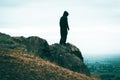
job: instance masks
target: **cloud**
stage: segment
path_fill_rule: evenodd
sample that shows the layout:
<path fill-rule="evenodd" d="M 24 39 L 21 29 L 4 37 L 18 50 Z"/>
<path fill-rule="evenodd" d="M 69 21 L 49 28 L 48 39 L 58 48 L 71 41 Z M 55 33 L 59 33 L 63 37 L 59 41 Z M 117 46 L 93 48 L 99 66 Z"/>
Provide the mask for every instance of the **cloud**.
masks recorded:
<path fill-rule="evenodd" d="M 23 0 L 0 0 L 0 7 L 15 7 L 19 5 L 23 4 Z"/>
<path fill-rule="evenodd" d="M 37 35 L 44 38 L 48 40 L 48 42 L 52 43 L 56 41 L 59 41 L 59 19 L 62 15 L 64 10 L 67 10 L 69 13 L 68 19 L 70 27 L 70 33 L 69 31 L 68 41 L 74 43 L 82 48 L 85 53 L 93 52 L 96 53 L 102 53 L 115 51 L 119 51 L 120 43 L 119 44 L 120 38 L 119 39 L 120 31 L 119 33 L 120 27 L 119 29 L 120 23 L 119 24 L 120 19 L 120 4 L 119 6 L 120 1 L 118 0 L 70 0 L 58 0 L 60 1 L 54 0 L 6 0 L 0 0 L 0 31 L 3 32 L 8 33 L 12 35 L 23 35 L 27 36 L 32 35 Z"/>
<path fill-rule="evenodd" d="M 5 24 L 12 25 L 43 25 L 47 22 L 45 21 L 48 20 L 47 23 L 51 24 L 51 23 L 53 24 L 59 20 L 59 18 L 63 12 L 64 10 L 68 10 L 69 14 L 70 12 L 69 18 L 73 26 L 74 25 L 79 24 L 80 21 L 82 25 L 86 25 L 87 27 L 86 23 L 88 23 L 88 25 L 95 25 L 96 27 L 97 23 L 99 25 L 104 24 L 106 25 L 112 23 L 112 25 L 120 25 L 119 23 L 120 17 L 120 9 L 119 11 L 120 5 L 117 4 L 120 2 L 119 0 L 89 0 L 80 0 L 68 1 L 70 0 L 62 1 L 64 0 L 58 1 L 54 0 L 50 1 L 44 0 L 45 1 L 35 0 L 1 0 L 0 3 L 0 5 L 9 6 L 9 5 L 13 5 L 14 7 L 6 7 L 8 8 L 0 7 L 1 14 L 0 12 L 1 20 L 0 18 L 1 24 L 2 25 L 7 25 Z M 15 6 L 20 6 L 18 7 Z M 54 20 L 53 22 L 51 21 Z"/>

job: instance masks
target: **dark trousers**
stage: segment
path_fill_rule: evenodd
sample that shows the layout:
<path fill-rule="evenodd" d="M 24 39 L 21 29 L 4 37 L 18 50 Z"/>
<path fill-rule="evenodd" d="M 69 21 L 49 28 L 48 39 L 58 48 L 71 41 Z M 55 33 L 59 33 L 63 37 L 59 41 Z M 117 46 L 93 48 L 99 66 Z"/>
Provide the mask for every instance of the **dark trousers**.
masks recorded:
<path fill-rule="evenodd" d="M 65 45 L 66 44 L 67 34 L 67 30 L 61 30 L 60 32 L 61 36 L 60 43 L 61 44 Z"/>

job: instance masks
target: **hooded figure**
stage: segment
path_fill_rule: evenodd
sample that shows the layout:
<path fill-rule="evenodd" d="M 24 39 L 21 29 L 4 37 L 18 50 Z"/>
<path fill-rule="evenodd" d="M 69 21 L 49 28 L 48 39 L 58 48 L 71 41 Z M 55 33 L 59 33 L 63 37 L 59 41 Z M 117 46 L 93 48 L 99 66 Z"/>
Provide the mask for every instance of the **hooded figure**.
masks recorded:
<path fill-rule="evenodd" d="M 68 23 L 67 16 L 70 14 L 66 11 L 64 11 L 63 15 L 60 19 L 60 32 L 61 36 L 60 43 L 61 44 L 65 45 L 66 43 L 67 36 L 69 28 Z"/>

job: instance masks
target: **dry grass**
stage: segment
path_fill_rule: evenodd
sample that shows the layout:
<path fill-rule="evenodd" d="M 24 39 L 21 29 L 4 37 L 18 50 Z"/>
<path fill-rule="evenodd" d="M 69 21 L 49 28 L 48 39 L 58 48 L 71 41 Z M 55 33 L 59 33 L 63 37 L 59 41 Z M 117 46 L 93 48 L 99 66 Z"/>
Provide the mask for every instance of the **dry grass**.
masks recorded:
<path fill-rule="evenodd" d="M 30 54 L 22 53 L 21 51 L 5 50 L 0 50 L 0 80 L 96 80 L 96 79 L 88 77 L 86 75 L 75 72 L 69 70 L 56 65 L 42 59 L 29 53 Z"/>

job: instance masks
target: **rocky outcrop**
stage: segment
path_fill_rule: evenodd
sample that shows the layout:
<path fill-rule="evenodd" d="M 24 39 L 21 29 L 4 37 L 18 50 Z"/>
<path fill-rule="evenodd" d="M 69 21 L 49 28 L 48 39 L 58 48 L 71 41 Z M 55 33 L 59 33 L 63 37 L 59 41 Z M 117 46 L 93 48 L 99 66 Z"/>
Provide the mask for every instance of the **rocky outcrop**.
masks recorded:
<path fill-rule="evenodd" d="M 10 49 L 17 50 L 27 53 L 25 52 L 29 53 L 33 53 L 38 56 L 46 60 L 48 60 L 60 66 L 64 67 L 73 71 L 85 74 L 89 76 L 90 76 L 90 73 L 87 67 L 84 63 L 83 57 L 82 54 L 79 49 L 75 46 L 69 43 L 68 43 L 65 45 L 61 45 L 56 43 L 52 45 L 48 45 L 47 41 L 41 38 L 34 36 L 32 36 L 27 38 L 20 36 L 22 37 L 12 37 L 8 35 L 1 33 L 0 34 L 0 46 L 1 48 Z"/>
<path fill-rule="evenodd" d="M 19 50 L 23 52 L 30 52 L 36 54 L 38 56 L 43 56 L 43 54 L 48 54 L 49 52 L 49 46 L 46 40 L 43 39 L 35 36 L 33 36 L 26 38 L 22 36 L 20 37 L 12 37 L 8 35 L 1 33 L 0 34 L 0 47 L 7 49 L 10 49 Z"/>
<path fill-rule="evenodd" d="M 79 49 L 75 46 L 69 43 L 65 44 L 67 45 L 62 45 L 55 43 L 57 44 L 50 45 L 50 56 L 48 57 L 50 61 L 51 60 L 53 62 L 54 62 L 59 65 L 66 68 L 70 69 L 70 70 L 85 74 L 89 76 L 90 76 L 90 74 L 89 70 L 86 65 L 85 65 L 83 61 L 83 57 Z"/>

